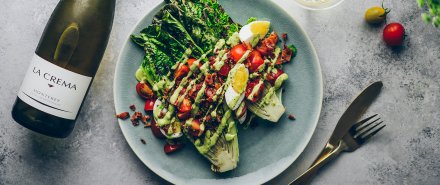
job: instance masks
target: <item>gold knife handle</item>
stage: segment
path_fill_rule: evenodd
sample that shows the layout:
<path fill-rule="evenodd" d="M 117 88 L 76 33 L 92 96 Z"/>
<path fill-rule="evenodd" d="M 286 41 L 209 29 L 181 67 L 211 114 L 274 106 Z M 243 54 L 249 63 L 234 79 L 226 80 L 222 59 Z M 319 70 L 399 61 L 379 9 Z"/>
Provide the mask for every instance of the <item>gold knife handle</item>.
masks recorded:
<path fill-rule="evenodd" d="M 340 152 L 344 151 L 347 147 L 343 141 L 340 141 L 337 147 L 332 151 L 318 160 L 305 172 L 294 180 L 294 181 L 289 184 L 292 185 L 304 185 L 309 183 L 311 178 L 314 176 L 319 169 L 330 161 L 337 157 Z"/>
<path fill-rule="evenodd" d="M 321 152 L 315 160 L 311 165 L 310 167 L 314 165 L 320 161 L 326 158 L 337 146 L 335 146 L 329 143 L 326 143 L 325 147 L 323 148 Z"/>

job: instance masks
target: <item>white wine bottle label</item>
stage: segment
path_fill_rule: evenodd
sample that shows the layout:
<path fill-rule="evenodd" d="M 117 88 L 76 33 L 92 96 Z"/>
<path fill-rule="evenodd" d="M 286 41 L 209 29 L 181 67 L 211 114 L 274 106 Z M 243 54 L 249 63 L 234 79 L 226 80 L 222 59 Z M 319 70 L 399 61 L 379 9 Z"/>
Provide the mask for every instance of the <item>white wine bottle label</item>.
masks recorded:
<path fill-rule="evenodd" d="M 87 90 L 91 82 L 92 78 L 87 76 L 81 75 L 67 70 L 47 61 L 39 56 L 35 54 L 32 60 L 18 93 L 18 96 L 21 100 L 39 110 L 55 116 L 67 119 L 74 120 L 76 117 Z"/>

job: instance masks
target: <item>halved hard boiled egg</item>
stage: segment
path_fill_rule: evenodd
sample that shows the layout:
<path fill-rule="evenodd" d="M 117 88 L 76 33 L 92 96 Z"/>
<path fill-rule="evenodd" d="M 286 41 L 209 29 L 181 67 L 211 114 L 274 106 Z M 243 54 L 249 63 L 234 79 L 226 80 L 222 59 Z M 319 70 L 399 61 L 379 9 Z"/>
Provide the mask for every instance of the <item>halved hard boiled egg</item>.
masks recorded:
<path fill-rule="evenodd" d="M 231 81 L 230 84 L 225 93 L 225 100 L 229 108 L 233 110 L 237 109 L 243 100 L 244 98 L 244 92 L 246 88 L 249 77 L 249 72 L 247 68 L 246 68 L 244 64 L 238 64 L 230 71 L 229 76 Z"/>
<path fill-rule="evenodd" d="M 258 43 L 259 40 L 265 37 L 265 36 L 269 31 L 270 26 L 270 22 L 268 21 L 254 21 L 242 27 L 239 32 L 239 37 L 242 42 L 248 43 L 254 46 Z"/>

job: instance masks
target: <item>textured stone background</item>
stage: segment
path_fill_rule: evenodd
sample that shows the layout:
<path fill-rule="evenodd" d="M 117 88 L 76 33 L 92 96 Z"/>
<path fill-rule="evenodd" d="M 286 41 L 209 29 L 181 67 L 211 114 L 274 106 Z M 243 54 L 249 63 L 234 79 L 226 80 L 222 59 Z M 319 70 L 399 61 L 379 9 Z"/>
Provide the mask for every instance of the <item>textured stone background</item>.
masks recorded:
<path fill-rule="evenodd" d="M 324 77 L 324 92 L 323 109 L 317 129 L 311 141 L 303 154 L 289 169 L 270 183 L 283 184 L 306 169 L 330 135 L 337 121 L 352 98 L 371 81 L 382 80 L 385 86 L 382 94 L 369 110 L 367 114 L 379 113 L 388 126 L 365 146 L 351 154 L 345 153 L 322 170 L 314 180 L 313 184 L 436 184 L 440 181 L 440 163 L 439 159 L 440 127 L 439 75 L 440 67 L 440 32 L 420 20 L 420 13 L 415 0 L 402 0 L 386 1 L 385 5 L 393 10 L 388 17 L 388 22 L 397 21 L 405 25 L 408 35 L 403 48 L 395 50 L 385 47 L 381 39 L 382 26 L 372 27 L 363 22 L 364 11 L 369 7 L 380 4 L 381 0 L 347 0 L 334 9 L 319 12 L 302 10 L 288 0 L 275 0 L 299 22 L 309 34 L 317 50 L 320 60 Z M 9 114 L 23 76 L 46 23 L 58 0 L 0 0 L 0 105 L 0 184 L 162 184 L 167 183 L 145 167 L 129 148 L 112 116 L 114 112 L 112 94 L 112 85 L 114 68 L 120 49 L 130 30 L 142 16 L 161 0 L 118 0 L 113 30 L 108 48 L 74 131 L 69 138 L 62 140 L 53 139 L 36 134 L 16 124 Z"/>

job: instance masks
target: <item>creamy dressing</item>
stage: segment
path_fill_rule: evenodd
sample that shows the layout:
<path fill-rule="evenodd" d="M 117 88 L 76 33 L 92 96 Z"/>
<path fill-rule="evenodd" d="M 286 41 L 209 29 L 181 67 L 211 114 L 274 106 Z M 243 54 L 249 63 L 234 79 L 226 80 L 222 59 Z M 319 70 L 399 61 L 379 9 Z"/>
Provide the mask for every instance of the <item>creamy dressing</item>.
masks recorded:
<path fill-rule="evenodd" d="M 233 33 L 226 43 L 230 46 L 232 47 L 239 44 L 240 42 L 239 34 L 240 33 L 236 32 L 234 33 Z"/>

